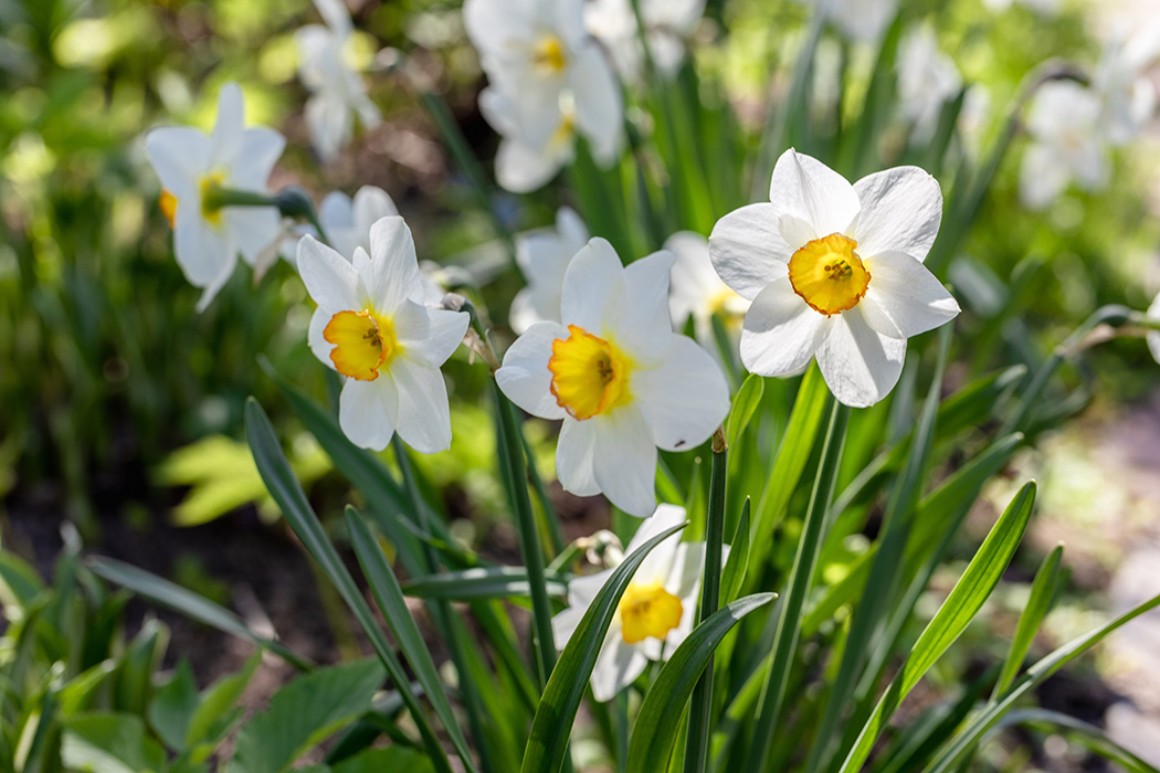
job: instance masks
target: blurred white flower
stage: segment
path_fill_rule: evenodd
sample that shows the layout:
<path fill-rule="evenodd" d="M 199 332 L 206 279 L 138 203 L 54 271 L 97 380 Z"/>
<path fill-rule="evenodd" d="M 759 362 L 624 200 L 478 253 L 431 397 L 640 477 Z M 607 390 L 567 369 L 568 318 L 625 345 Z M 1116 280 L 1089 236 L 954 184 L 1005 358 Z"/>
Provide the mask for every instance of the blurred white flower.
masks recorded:
<path fill-rule="evenodd" d="M 694 321 L 694 330 L 698 342 L 715 357 L 719 356 L 713 332 L 712 319 L 718 313 L 727 321 L 742 318 L 750 303 L 726 285 L 714 270 L 710 257 L 708 240 L 700 234 L 683 231 L 673 234 L 665 243 L 663 248 L 677 256 L 671 274 L 670 310 L 675 329 L 680 331 L 691 316 Z"/>
<path fill-rule="evenodd" d="M 351 261 L 307 235 L 298 243 L 297 267 L 309 292 L 319 307 L 310 321 L 308 342 L 318 359 L 347 378 L 340 395 L 339 418 L 344 433 L 356 446 L 384 450 L 395 432 L 418 452 L 433 453 L 449 448 L 451 436 L 448 396 L 440 367 L 462 342 L 469 320 L 467 313 L 425 307 L 420 301 L 424 292 L 411 233 L 401 217 L 384 217 L 370 228 L 370 253 L 358 246 Z"/>
<path fill-rule="evenodd" d="M 816 12 L 822 13 L 839 31 L 845 37 L 853 41 L 866 42 L 877 42 L 897 14 L 899 0 L 804 0 L 805 4 L 812 6 Z"/>
<path fill-rule="evenodd" d="M 351 18 L 342 0 L 315 0 L 315 5 L 327 25 L 307 25 L 295 33 L 300 53 L 299 76 L 311 95 L 305 107 L 305 117 L 315 151 L 324 162 L 332 160 L 352 136 L 355 114 L 366 129 L 374 128 L 382 121 L 379 111 L 369 98 L 360 74 L 351 67 L 345 57 L 346 45 L 352 31 Z"/>
<path fill-rule="evenodd" d="M 1103 56 L 1093 78 L 1092 88 L 1101 100 L 1103 128 L 1108 138 L 1114 145 L 1122 145 L 1136 138 L 1155 116 L 1158 98 L 1155 86 L 1146 71 L 1160 59 L 1160 24 L 1154 21 L 1128 35 L 1118 30 L 1106 44 Z"/>
<path fill-rule="evenodd" d="M 898 83 L 900 104 L 904 116 L 912 125 L 915 139 L 921 142 L 929 141 L 935 132 L 943 106 L 956 98 L 964 84 L 954 61 L 940 50 L 934 29 L 928 22 L 910 29 L 901 41 L 898 56 Z"/>
<path fill-rule="evenodd" d="M 1146 341 L 1153 358 L 1160 364 L 1160 330 L 1149 330 L 1146 334 Z M 1160 323 L 1160 293 L 1158 293 L 1147 310 L 1146 315 L 1150 321 Z"/>
<path fill-rule="evenodd" d="M 482 114 L 503 138 L 496 160 L 496 176 L 502 187 L 515 192 L 527 192 L 543 185 L 574 157 L 576 135 L 580 134 L 590 142 L 595 159 L 605 167 L 615 161 L 622 142 L 623 107 L 618 84 L 597 43 L 584 32 L 582 0 L 556 0 L 552 2 L 513 2 L 509 0 L 467 0 L 463 8 L 466 31 L 477 49 L 491 85 L 479 96 Z"/>
<path fill-rule="evenodd" d="M 828 387 L 840 402 L 857 408 L 872 405 L 888 395 L 900 376 L 908 338 L 944 324 L 960 312 L 957 303 L 923 263 L 937 234 L 942 216 L 942 195 L 937 181 L 918 167 L 897 167 L 867 176 L 853 185 L 817 160 L 790 149 L 779 158 L 771 179 L 770 202 L 748 205 L 719 219 L 710 238 L 710 254 L 717 272 L 728 285 L 753 302 L 745 318 L 740 348 L 742 361 L 751 372 L 767 376 L 790 376 L 803 370 L 815 356 Z"/>
<path fill-rule="evenodd" d="M 1060 0 L 984 0 L 984 4 L 993 11 L 1004 11 L 1017 4 L 1025 7 L 1041 15 L 1048 16 L 1052 16 L 1058 13 L 1060 8 Z"/>
<path fill-rule="evenodd" d="M 692 631 L 698 606 L 706 543 L 681 542 L 679 531 L 658 545 L 644 558 L 624 593 L 600 649 L 590 682 L 595 700 L 606 703 L 643 673 L 650 661 L 667 660 Z M 554 617 L 552 623 L 556 648 L 563 650 L 597 595 L 610 578 L 614 568 L 571 580 L 568 586 L 568 607 Z M 629 544 L 626 555 L 631 555 L 650 539 L 687 520 L 684 508 L 661 503 L 652 516 L 644 521 Z M 723 546 L 723 558 L 728 556 L 729 547 Z"/>
<path fill-rule="evenodd" d="M 557 213 L 555 228 L 537 229 L 518 236 L 516 242 L 518 263 L 527 281 L 527 287 L 519 291 L 513 300 L 508 323 L 517 334 L 525 332 L 532 324 L 541 321 L 559 321 L 562 288 L 566 268 L 571 260 L 589 241 L 589 232 L 581 218 L 571 208 L 563 207 Z"/>
<path fill-rule="evenodd" d="M 970 85 L 967 89 L 961 111 L 959 115 L 957 127 L 966 152 L 971 157 L 977 156 L 990 117 L 991 97 L 989 89 L 984 85 L 976 83 Z"/>
<path fill-rule="evenodd" d="M 252 266 L 281 235 L 281 217 L 276 207 L 228 206 L 215 200 L 218 190 L 227 189 L 266 194 L 267 180 L 286 143 L 281 134 L 269 128 L 245 128 L 243 96 L 239 86 L 229 82 L 219 92 L 217 120 L 211 136 L 190 127 L 166 127 L 151 130 L 145 137 L 146 153 L 163 186 L 162 207 L 173 226 L 176 258 L 189 282 L 203 290 L 197 309 L 203 311 L 234 272 L 238 253 Z"/>
<path fill-rule="evenodd" d="M 645 25 L 650 52 L 659 73 L 671 77 L 678 70 L 685 57 L 685 43 L 703 16 L 706 0 L 639 0 L 641 17 Z M 617 70 L 625 81 L 633 84 L 641 82 L 644 66 L 644 52 L 639 36 L 637 20 L 632 7 L 632 0 L 591 0 L 584 8 L 585 21 L 589 32 L 601 41 L 611 56 Z"/>
<path fill-rule="evenodd" d="M 332 247 L 348 260 L 352 260 L 356 249 L 360 247 L 366 251 L 370 251 L 370 235 L 372 225 L 384 217 L 398 216 L 398 211 L 391 197 L 383 190 L 375 186 L 362 186 L 353 198 L 339 191 L 330 192 L 323 200 L 318 212 L 320 222 Z"/>
<path fill-rule="evenodd" d="M 563 420 L 556 456 L 557 475 L 565 490 L 585 497 L 603 492 L 614 505 L 635 516 L 643 517 L 654 511 L 657 447 L 671 451 L 687 450 L 704 442 L 723 420 L 729 408 L 728 387 L 718 365 L 693 340 L 673 333 L 668 307 L 669 276 L 675 257 L 662 251 L 624 267 L 609 242 L 596 237 L 571 260 L 564 275 L 559 322 L 537 322 L 513 343 L 496 375 L 499 386 L 512 402 L 531 414 L 550 420 Z"/>
<path fill-rule="evenodd" d="M 1020 179 L 1020 195 L 1024 205 L 1033 210 L 1043 209 L 1060 195 L 1073 179 L 1084 190 L 1098 190 L 1106 184 L 1109 172 L 1106 143 L 1100 129 L 1101 106 L 1098 97 L 1091 91 L 1072 81 L 1052 81 L 1042 85 L 1036 93 L 1028 110 L 1026 127 L 1032 141 L 1023 156 Z"/>

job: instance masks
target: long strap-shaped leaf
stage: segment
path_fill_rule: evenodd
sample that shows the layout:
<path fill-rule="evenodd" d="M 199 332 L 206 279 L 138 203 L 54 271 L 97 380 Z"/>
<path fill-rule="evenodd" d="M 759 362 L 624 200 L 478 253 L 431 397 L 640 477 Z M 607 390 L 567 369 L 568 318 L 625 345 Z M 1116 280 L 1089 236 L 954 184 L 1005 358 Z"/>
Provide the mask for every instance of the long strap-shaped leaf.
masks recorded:
<path fill-rule="evenodd" d="M 994 589 L 1019 545 L 1032 511 L 1036 488 L 1034 482 L 1028 482 L 1019 492 L 1001 516 L 938 611 L 922 633 L 899 673 L 894 678 L 861 731 L 841 768 L 842 773 L 861 770 L 875 742 L 896 708 L 925 674 L 962 633 Z"/>
<path fill-rule="evenodd" d="M 1044 709 L 1025 709 L 1009 713 L 994 730 L 1013 725 L 1022 724 L 1045 729 L 1051 732 L 1060 732 L 1072 738 L 1096 754 L 1120 765 L 1132 773 L 1160 773 L 1157 768 L 1108 736 L 1101 728 L 1061 713 Z"/>
<path fill-rule="evenodd" d="M 628 773 L 649 773 L 666 769 L 679 729 L 683 710 L 699 677 L 723 638 L 742 617 L 775 599 L 777 594 L 763 593 L 748 596 L 733 602 L 716 612 L 699 625 L 674 652 L 662 669 L 646 695 L 633 726 L 628 758 Z"/>
<path fill-rule="evenodd" d="M 929 769 L 933 773 L 953 770 L 963 755 L 977 744 L 984 734 L 1007 714 L 1019 700 L 1064 666 L 1105 638 L 1111 633 L 1137 617 L 1160 605 L 1160 594 L 1133 608 L 1102 626 L 1064 645 L 1036 663 L 996 702 L 991 703 L 973 718 L 968 726 L 952 741 Z"/>
<path fill-rule="evenodd" d="M 449 771 L 450 765 L 427 717 L 410 687 L 410 682 L 365 599 L 327 536 L 286 460 L 267 416 L 257 401 L 252 398 L 247 401 L 245 412 L 247 436 L 258 470 L 268 490 L 281 509 L 285 518 L 316 562 L 321 566 L 359 622 L 404 700 L 424 740 L 424 744 L 438 770 Z M 475 771 L 475 765 L 461 730 L 454 717 L 440 715 L 441 719 L 466 768 Z"/>
<path fill-rule="evenodd" d="M 628 555 L 612 573 L 577 627 L 552 671 L 535 714 L 521 768 L 522 773 L 554 773 L 560 769 L 566 753 L 571 729 L 585 689 L 590 679 L 604 639 L 622 597 L 638 567 L 657 545 L 687 526 L 682 523 L 659 534 Z"/>
<path fill-rule="evenodd" d="M 530 590 L 528 574 L 523 568 L 507 566 L 487 566 L 445 572 L 416 579 L 405 584 L 402 589 L 405 595 L 421 598 L 460 601 L 487 599 L 506 599 L 514 597 L 528 597 Z M 544 581 L 548 596 L 562 597 L 566 595 L 566 582 L 550 574 Z"/>

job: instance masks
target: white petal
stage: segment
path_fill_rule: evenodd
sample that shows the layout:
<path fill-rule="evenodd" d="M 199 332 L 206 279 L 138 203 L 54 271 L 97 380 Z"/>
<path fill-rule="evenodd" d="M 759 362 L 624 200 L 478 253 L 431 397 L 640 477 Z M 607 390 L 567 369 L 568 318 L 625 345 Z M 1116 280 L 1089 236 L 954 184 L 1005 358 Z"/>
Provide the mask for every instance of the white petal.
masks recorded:
<path fill-rule="evenodd" d="M 340 311 L 360 309 L 361 305 L 357 296 L 358 278 L 352 265 L 334 250 L 308 235 L 299 240 L 297 259 L 298 270 L 309 293 L 319 307 L 332 315 Z"/>
<path fill-rule="evenodd" d="M 327 25 L 339 36 L 344 36 L 350 33 L 352 29 L 352 24 L 350 16 L 345 4 L 342 0 L 314 0 L 315 5 Z"/>
<path fill-rule="evenodd" d="M 471 318 L 468 313 L 428 307 L 425 311 L 428 316 L 429 326 L 427 339 L 421 347 L 415 347 L 417 354 L 421 354 L 424 360 L 434 367 L 441 367 L 458 348 L 463 341 Z"/>
<path fill-rule="evenodd" d="M 566 325 L 574 324 L 596 335 L 600 335 L 606 318 L 613 311 L 619 311 L 626 296 L 624 269 L 614 248 L 604 239 L 596 237 L 577 253 L 567 267 L 564 278 L 561 300 L 561 321 Z"/>
<path fill-rule="evenodd" d="M 375 186 L 363 186 L 356 193 L 353 200 L 352 226 L 360 232 L 369 232 L 374 223 L 385 217 L 399 215 L 397 208 L 391 197 L 383 190 Z"/>
<path fill-rule="evenodd" d="M 347 380 L 340 394 L 339 407 L 340 426 L 350 441 L 360 447 L 380 451 L 386 448 L 394 432 L 399 411 L 397 390 L 389 377 L 382 375 L 374 381 Z"/>
<path fill-rule="evenodd" d="M 583 618 L 587 608 L 568 606 L 551 619 L 554 643 L 557 650 L 562 651 L 565 647 Z"/>
<path fill-rule="evenodd" d="M 582 219 L 572 208 L 564 206 L 560 208 L 557 213 L 556 222 L 557 230 L 564 246 L 573 254 L 584 246 L 590 238 L 588 228 Z"/>
<path fill-rule="evenodd" d="M 591 420 L 598 422 L 593 467 L 595 478 L 605 496 L 616 506 L 635 517 L 648 517 L 656 507 L 655 481 L 657 450 L 653 442 L 649 426 L 637 406 L 631 403 Z"/>
<path fill-rule="evenodd" d="M 198 313 L 203 312 L 208 306 L 233 275 L 236 265 L 236 254 L 228 262 L 224 263 L 218 275 L 210 280 L 203 288 L 203 292 L 195 308 Z"/>
<path fill-rule="evenodd" d="M 1071 174 L 1066 164 L 1051 146 L 1035 143 L 1025 150 L 1021 165 L 1020 178 L 1020 197 L 1025 206 L 1034 210 L 1043 209 L 1061 194 L 1069 183 Z"/>
<path fill-rule="evenodd" d="M 860 209 L 858 194 L 845 178 L 819 161 L 807 155 L 800 154 L 791 148 L 778 159 L 771 179 L 770 199 L 776 213 L 775 220 L 784 215 L 790 215 L 809 223 L 814 229 L 814 238 L 819 238 L 835 233 L 844 233 Z M 790 254 L 802 245 L 790 245 Z"/>
<path fill-rule="evenodd" d="M 540 322 L 533 325 L 515 341 L 505 354 L 502 367 L 496 372 L 496 379 L 500 388 L 509 399 L 523 410 L 538 417 L 553 420 L 562 419 L 567 414 L 550 391 L 552 376 L 547 364 L 552 354 L 552 342 L 557 339 L 566 339 L 569 334 L 563 326 L 550 322 Z"/>
<path fill-rule="evenodd" d="M 860 303 L 867 323 L 878 333 L 893 338 L 907 338 L 937 327 L 954 318 L 960 311 L 958 303 L 932 273 L 910 255 L 899 252 L 884 252 L 865 262 L 871 278 L 867 294 Z"/>
<path fill-rule="evenodd" d="M 509 313 L 508 324 L 517 335 L 525 333 L 531 326 L 540 321 L 549 321 L 537 311 L 531 288 L 523 288 L 514 296 Z"/>
<path fill-rule="evenodd" d="M 174 238 L 176 258 L 186 277 L 194 286 L 205 287 L 220 277 L 228 269 L 231 273 L 236 261 L 236 254 L 226 238 L 226 234 L 212 227 L 203 220 L 196 206 L 179 205 L 176 217 Z"/>
<path fill-rule="evenodd" d="M 615 328 L 617 340 L 641 361 L 657 361 L 672 343 L 672 320 L 668 303 L 670 276 L 677 256 L 667 251 L 660 251 L 632 263 L 624 269 L 625 297 L 632 300 L 615 309 L 608 309 L 605 319 L 606 328 Z"/>
<path fill-rule="evenodd" d="M 501 143 L 497 152 L 495 162 L 496 179 L 500 186 L 513 193 L 528 193 L 541 187 L 551 180 L 571 156 L 571 150 L 564 157 L 545 150 L 538 150 L 513 138 L 505 138 Z"/>
<path fill-rule="evenodd" d="M 1154 359 L 1160 364 L 1160 331 L 1149 331 L 1146 335 L 1147 344 Z M 1160 321 L 1160 294 L 1157 294 L 1146 312 L 1148 319 L 1155 321 Z"/>
<path fill-rule="evenodd" d="M 723 421 L 729 409 L 729 389 L 724 376 L 714 359 L 692 339 L 670 333 L 672 341 L 666 358 L 658 368 L 632 373 L 631 389 L 651 431 L 652 442 L 662 449 L 670 451 L 687 451 L 703 443 Z"/>
<path fill-rule="evenodd" d="M 536 8 L 541 0 L 466 0 L 463 6 L 463 18 L 465 30 L 473 45 L 484 55 L 495 53 L 505 48 L 511 43 L 530 36 L 532 32 L 532 23 L 536 18 Z"/>
<path fill-rule="evenodd" d="M 575 119 L 579 132 L 591 141 L 595 158 L 604 165 L 611 164 L 619 150 L 623 119 L 623 108 L 620 88 L 598 45 L 594 42 L 585 46 L 576 53 L 569 74 L 569 82 L 575 103 Z"/>
<path fill-rule="evenodd" d="M 179 208 L 181 199 L 197 197 L 197 179 L 209 169 L 209 138 L 203 133 L 195 129 L 184 127 L 163 127 L 149 131 L 145 138 L 146 153 L 164 188 L 179 199 Z"/>
<path fill-rule="evenodd" d="M 319 92 L 308 100 L 305 109 L 305 118 L 314 148 L 321 160 L 327 162 L 333 159 L 352 134 L 353 126 L 350 112 L 341 98 L 326 92 Z"/>
<path fill-rule="evenodd" d="M 399 401 L 397 430 L 401 438 L 414 449 L 422 453 L 434 453 L 445 450 L 450 446 L 452 435 L 447 390 L 441 371 L 404 355 L 391 362 L 389 366 L 389 376 L 397 388 Z"/>
<path fill-rule="evenodd" d="M 335 346 L 324 338 L 324 331 L 333 315 L 321 308 L 317 308 L 311 318 L 308 330 L 308 343 L 311 350 L 320 361 L 334 371 L 335 367 L 330 355 Z"/>
<path fill-rule="evenodd" d="M 319 207 L 319 219 L 331 246 L 345 258 L 351 260 L 356 249 L 361 245 L 364 249 L 369 247 L 369 223 L 361 232 L 355 227 L 352 201 L 346 194 L 336 191 L 326 195 Z"/>
<path fill-rule="evenodd" d="M 260 255 L 282 237 L 281 216 L 276 208 L 258 207 L 238 207 L 225 209 L 224 215 L 232 240 L 237 246 L 243 257 L 249 265 L 253 266 Z"/>
<path fill-rule="evenodd" d="M 209 165 L 214 166 L 232 167 L 239 158 L 243 144 L 244 111 L 243 96 L 241 90 L 236 83 L 231 82 L 224 85 L 219 93 L 217 118 L 210 141 Z"/>
<path fill-rule="evenodd" d="M 285 146 L 285 139 L 278 131 L 266 128 L 250 128 L 243 131 L 241 142 L 241 151 L 230 170 L 230 184 L 240 189 L 265 191 L 268 179 Z"/>
<path fill-rule="evenodd" d="M 771 204 L 760 203 L 746 206 L 732 212 L 718 220 L 709 239 L 710 256 L 715 270 L 726 284 L 745 298 L 752 299 L 771 281 L 779 277 L 787 276 L 787 264 L 794 250 L 782 237 L 777 209 Z"/>
<path fill-rule="evenodd" d="M 419 272 L 414 243 L 410 229 L 401 217 L 384 217 L 373 224 L 370 231 L 371 257 L 369 273 L 362 276 L 376 309 L 381 313 L 390 314 L 411 294 L 419 280 Z"/>
<path fill-rule="evenodd" d="M 603 645 L 590 680 L 594 699 L 599 702 L 607 702 L 623 689 L 633 683 L 645 670 L 649 661 L 643 652 L 638 648 L 624 643 L 616 632 L 610 632 Z"/>
<path fill-rule="evenodd" d="M 938 182 L 919 167 L 905 166 L 890 169 L 861 178 L 854 186 L 861 203 L 861 210 L 851 228 L 850 237 L 856 240 L 858 253 L 864 260 L 885 252 L 902 252 L 920 261 L 925 259 L 938 233 L 943 209 L 943 198 Z"/>
<path fill-rule="evenodd" d="M 592 496 L 600 493 L 601 489 L 596 480 L 594 469 L 598 428 L 594 420 L 578 421 L 573 419 L 565 414 L 564 420 L 557 443 L 556 465 L 557 477 L 563 489 L 577 496 Z"/>
<path fill-rule="evenodd" d="M 817 352 L 830 327 L 830 319 L 811 308 L 793 290 L 788 275 L 770 283 L 754 300 L 745 317 L 740 344 L 741 361 L 750 372 L 763 376 L 786 377 L 800 372 Z"/>
<path fill-rule="evenodd" d="M 905 357 L 906 340 L 882 336 L 871 329 L 863 317 L 860 306 L 855 307 L 833 318 L 829 334 L 817 354 L 817 360 L 824 378 L 831 391 L 840 402 L 852 407 L 867 407 L 878 402 L 887 395 L 898 381 Z"/>
<path fill-rule="evenodd" d="M 683 544 L 681 540 L 683 532 L 677 532 L 657 545 L 643 560 L 633 577 L 633 583 L 666 585 L 675 559 Z M 629 555 L 637 551 L 649 540 L 669 529 L 687 522 L 685 509 L 674 505 L 660 504 L 651 517 L 645 518 L 626 549 L 625 554 Z"/>

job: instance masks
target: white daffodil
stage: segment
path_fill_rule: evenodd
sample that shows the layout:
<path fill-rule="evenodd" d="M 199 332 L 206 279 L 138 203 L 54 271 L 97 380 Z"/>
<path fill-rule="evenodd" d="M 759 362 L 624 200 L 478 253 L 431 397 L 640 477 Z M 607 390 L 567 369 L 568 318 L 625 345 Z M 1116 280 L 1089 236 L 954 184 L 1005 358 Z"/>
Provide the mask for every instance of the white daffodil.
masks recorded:
<path fill-rule="evenodd" d="M 518 263 L 527 281 L 527 287 L 518 292 L 513 300 L 508 323 L 517 334 L 524 332 L 537 321 L 559 321 L 561 295 L 565 271 L 573 256 L 585 246 L 589 239 L 588 229 L 580 217 L 571 208 L 563 207 L 557 213 L 555 228 L 537 229 L 518 236 L 516 242 Z"/>
<path fill-rule="evenodd" d="M 1020 196 L 1025 206 L 1036 210 L 1044 208 L 1062 193 L 1073 179 L 1084 190 L 1098 190 L 1106 184 L 1109 172 L 1106 143 L 1100 131 L 1101 106 L 1098 97 L 1091 91 L 1072 81 L 1052 81 L 1040 86 L 1029 108 L 1026 125 L 1032 141 L 1023 156 L 1020 179 Z"/>
<path fill-rule="evenodd" d="M 353 198 L 339 191 L 330 192 L 321 202 L 318 213 L 320 222 L 332 247 L 347 259 L 352 260 L 357 248 L 370 251 L 370 236 L 372 224 L 385 217 L 397 217 L 399 213 L 391 197 L 383 189 L 373 186 L 362 186 Z"/>
<path fill-rule="evenodd" d="M 603 492 L 614 505 L 640 518 L 654 511 L 657 447 L 671 451 L 687 450 L 704 442 L 723 420 L 729 408 L 728 390 L 723 374 L 709 355 L 690 339 L 673 333 L 668 308 L 669 274 L 675 257 L 668 253 L 657 253 L 625 267 L 608 241 L 596 238 L 576 254 L 564 274 L 559 322 L 537 322 L 513 343 L 496 375 L 499 386 L 514 403 L 531 414 L 550 420 L 563 420 L 556 456 L 557 475 L 564 489 L 582 497 Z"/>
<path fill-rule="evenodd" d="M 223 189 L 266 194 L 267 180 L 285 145 L 282 135 L 269 128 L 245 128 L 243 96 L 237 84 L 228 83 L 219 92 L 217 121 L 210 136 L 190 127 L 166 127 L 151 130 L 145 137 L 146 153 L 163 186 L 161 205 L 174 230 L 175 256 L 189 282 L 203 290 L 197 309 L 203 311 L 234 272 L 239 252 L 247 263 L 254 266 L 263 253 L 282 236 L 280 212 L 274 206 L 230 206 L 220 200 Z"/>
<path fill-rule="evenodd" d="M 1152 355 L 1157 362 L 1160 363 L 1160 330 L 1149 330 L 1145 336 L 1147 344 Z M 1148 309 L 1146 315 L 1150 321 L 1160 323 L 1160 293 L 1158 293 Z"/>
<path fill-rule="evenodd" d="M 963 86 L 962 79 L 954 62 L 939 49 L 938 41 L 933 28 L 930 24 L 923 24 L 910 30 L 901 42 L 898 57 L 898 81 L 900 102 L 904 118 L 912 124 L 915 138 L 920 141 L 928 141 L 934 134 L 944 104 L 956 98 Z"/>
<path fill-rule="evenodd" d="M 299 76 L 311 95 L 305 107 L 305 117 L 314 148 L 323 161 L 332 160 L 352 136 L 355 114 L 366 128 L 374 128 L 381 120 L 380 113 L 368 97 L 361 76 L 347 62 L 345 51 L 352 31 L 352 23 L 348 12 L 341 0 L 315 0 L 315 5 L 327 25 L 307 25 L 295 33 L 300 53 Z"/>
<path fill-rule="evenodd" d="M 886 396 L 900 377 L 908 338 L 941 325 L 959 314 L 958 304 L 923 263 L 937 235 L 942 215 L 942 197 L 938 182 L 918 167 L 897 167 L 867 176 L 853 185 L 821 162 L 790 149 L 779 158 L 771 179 L 770 202 L 749 205 L 719 219 L 710 238 L 710 253 L 715 268 L 725 283 L 753 302 L 744 321 L 740 350 L 742 361 L 751 372 L 773 377 L 797 374 L 815 357 L 829 387 L 839 402 L 856 407 L 870 406 Z"/>
<path fill-rule="evenodd" d="M 700 586 L 705 558 L 705 543 L 681 542 L 679 532 L 656 546 L 644 559 L 621 598 L 614 617 L 602 644 L 590 681 L 595 700 L 606 703 L 643 673 L 650 661 L 667 660 L 692 631 L 699 602 Z M 570 580 L 568 587 L 568 607 L 554 617 L 552 623 L 556 648 L 563 649 L 597 595 L 615 570 L 609 569 L 599 573 Z M 640 527 L 629 544 L 626 554 L 631 555 L 650 539 L 686 520 L 685 509 L 663 503 Z M 724 546 L 723 557 L 727 557 L 729 548 Z"/>
<path fill-rule="evenodd" d="M 804 4 L 811 6 L 833 24 L 846 39 L 862 42 L 877 42 L 897 13 L 898 0 L 804 0 Z"/>
<path fill-rule="evenodd" d="M 703 16 L 706 0 L 640 0 L 640 13 L 647 33 L 649 49 L 655 65 L 661 74 L 671 77 L 679 68 L 685 57 L 685 43 Z M 605 46 L 622 78 L 629 83 L 640 83 L 643 73 L 644 52 L 639 37 L 637 19 L 632 6 L 632 0 L 593 0 L 585 5 L 584 16 L 588 31 Z"/>
<path fill-rule="evenodd" d="M 1046 16 L 1054 16 L 1059 12 L 1060 4 L 1060 0 L 984 0 L 984 4 L 993 11 L 1004 11 L 1017 4 L 1025 7 L 1036 13 Z"/>
<path fill-rule="evenodd" d="M 1093 78 L 1093 89 L 1102 102 L 1102 121 L 1106 135 L 1113 144 L 1122 145 L 1137 137 L 1155 116 L 1158 98 L 1156 88 L 1146 71 L 1160 59 L 1160 23 L 1153 22 L 1128 35 L 1118 32 L 1108 41 L 1102 58 Z"/>
<path fill-rule="evenodd" d="M 671 274 L 670 310 L 675 328 L 681 331 L 690 317 L 694 319 L 694 330 L 698 342 L 715 357 L 719 355 L 713 333 L 712 318 L 719 313 L 728 321 L 742 318 L 750 303 L 726 285 L 715 272 L 710 257 L 708 240 L 700 234 L 684 231 L 671 235 L 663 248 L 677 256 Z"/>
<path fill-rule="evenodd" d="M 527 192 L 541 186 L 573 158 L 577 133 L 587 138 L 597 161 L 606 166 L 614 161 L 621 147 L 623 111 L 618 84 L 597 43 L 584 32 L 582 0 L 513 3 L 508 0 L 467 0 L 463 9 L 467 32 L 478 51 L 491 85 L 479 96 L 482 114 L 503 138 L 496 160 L 496 176 L 502 186 L 514 192 Z"/>
<path fill-rule="evenodd" d="M 412 234 L 401 217 L 384 217 L 370 228 L 370 254 L 360 247 L 355 250 L 352 261 L 307 235 L 299 243 L 297 261 L 302 280 L 318 306 L 309 326 L 309 345 L 319 360 L 348 378 L 340 394 L 339 423 L 349 439 L 360 447 L 383 450 L 395 432 L 417 451 L 433 454 L 450 446 L 451 432 L 447 391 L 440 368 L 462 342 L 469 320 L 467 313 L 428 308 L 419 301 L 423 292 Z"/>

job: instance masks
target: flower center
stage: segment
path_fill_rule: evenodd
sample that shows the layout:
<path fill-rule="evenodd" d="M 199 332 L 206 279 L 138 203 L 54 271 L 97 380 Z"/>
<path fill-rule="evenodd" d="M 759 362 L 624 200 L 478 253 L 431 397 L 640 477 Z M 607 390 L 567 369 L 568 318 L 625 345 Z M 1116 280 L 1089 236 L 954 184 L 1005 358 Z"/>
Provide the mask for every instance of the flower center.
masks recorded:
<path fill-rule="evenodd" d="M 624 642 L 628 644 L 636 644 L 649 637 L 664 639 L 668 632 L 679 625 L 683 612 L 683 604 L 679 598 L 665 590 L 661 583 L 640 584 L 634 583 L 629 585 L 621 599 L 618 608 L 621 619 L 621 631 Z"/>
<path fill-rule="evenodd" d="M 172 230 L 175 226 L 175 222 L 178 200 L 170 191 L 163 189 L 159 198 L 159 206 L 169 224 Z"/>
<path fill-rule="evenodd" d="M 532 60 L 533 66 L 539 73 L 547 75 L 559 75 L 564 71 L 567 65 L 567 57 L 563 43 L 558 36 L 547 34 L 532 48 Z"/>
<path fill-rule="evenodd" d="M 613 344 L 574 325 L 569 325 L 569 338 L 553 340 L 551 357 L 547 364 L 552 376 L 550 388 L 559 405 L 575 418 L 581 420 L 589 419 L 630 401 L 629 378 L 634 363 Z"/>
<path fill-rule="evenodd" d="M 212 225 L 217 226 L 221 223 L 223 206 L 218 195 L 225 181 L 225 172 L 210 172 L 200 177 L 198 181 L 199 196 L 201 204 L 201 212 L 203 219 Z"/>
<path fill-rule="evenodd" d="M 401 350 L 391 320 L 368 310 L 358 311 L 343 311 L 334 315 L 324 329 L 323 336 L 325 340 L 335 345 L 329 356 L 340 374 L 359 380 L 372 381 L 378 378 L 380 369 L 389 363 Z"/>
<path fill-rule="evenodd" d="M 855 250 L 857 242 L 837 233 L 811 241 L 793 253 L 789 263 L 789 277 L 794 290 L 807 304 L 820 313 L 829 316 L 853 308 L 866 294 L 871 276 Z"/>

